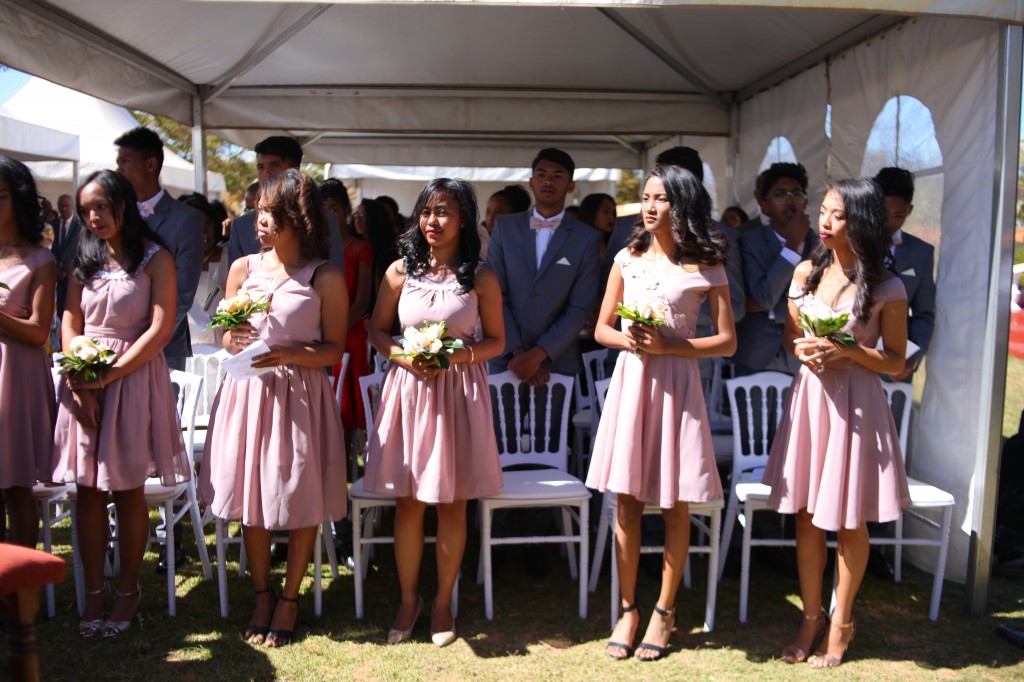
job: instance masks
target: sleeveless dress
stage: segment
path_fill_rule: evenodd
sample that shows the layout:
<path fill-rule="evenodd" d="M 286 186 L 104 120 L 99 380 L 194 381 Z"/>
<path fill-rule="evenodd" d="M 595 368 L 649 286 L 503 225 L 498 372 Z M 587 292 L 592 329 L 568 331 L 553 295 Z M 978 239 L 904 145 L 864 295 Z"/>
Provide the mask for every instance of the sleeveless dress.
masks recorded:
<path fill-rule="evenodd" d="M 856 362 L 846 359 L 828 365 L 820 375 L 802 365 L 794 380 L 788 402 L 777 429 L 762 482 L 772 487 L 769 505 L 780 513 L 795 513 L 806 507 L 815 526 L 830 531 L 859 528 L 864 522 L 887 522 L 897 519 L 910 500 L 897 430 L 879 376 Z M 894 276 L 876 286 L 870 318 L 863 324 L 852 317 L 853 296 L 831 308 L 793 283 L 789 292 L 799 308 L 811 315 L 852 313 L 846 328 L 862 346 L 874 347 L 881 336 L 880 311 L 887 302 L 907 299 L 904 287 L 899 278 Z"/>
<path fill-rule="evenodd" d="M 288 365 L 240 382 L 226 374 L 213 406 L 200 477 L 199 496 L 219 518 L 241 519 L 244 525 L 276 530 L 306 528 L 344 517 L 347 497 L 343 431 L 326 369 Z M 272 303 L 267 313 L 258 313 L 249 320 L 266 344 L 316 344 L 322 341 L 321 300 L 311 283 L 317 268 L 328 261 L 316 258 L 291 276 L 272 276 L 262 271 L 262 254 L 246 256 L 248 276 L 243 285 L 256 299 L 273 293 Z"/>
<path fill-rule="evenodd" d="M 662 508 L 672 508 L 677 501 L 700 502 L 722 499 L 723 493 L 717 469 L 698 366 L 696 357 L 642 354 L 624 351 L 618 355 L 597 433 L 586 485 L 603 492 L 623 493 Z M 652 303 L 663 308 L 661 333 L 666 337 L 688 339 L 694 336 L 700 306 L 710 288 L 728 285 L 724 267 L 718 267 L 689 271 L 678 269 L 670 275 L 652 272 L 648 263 L 624 249 L 614 256 L 622 271 L 624 305 Z"/>
<path fill-rule="evenodd" d="M 163 352 L 159 352 L 140 368 L 94 392 L 100 406 L 101 420 L 97 428 L 84 427 L 74 417 L 72 393 L 63 381 L 58 393 L 59 408 L 54 439 L 53 481 L 71 482 L 105 491 L 131 490 L 142 486 L 148 477 L 158 477 L 162 485 L 171 486 L 190 479 L 191 473 L 183 441 L 174 392 Z M 94 338 L 122 357 L 149 327 L 151 320 L 151 281 L 143 268 L 161 247 L 150 245 L 134 275 L 130 275 L 114 263 L 97 272 L 83 287 L 81 305 L 84 321 L 83 335 Z"/>
<path fill-rule="evenodd" d="M 0 489 L 16 486 L 33 487 L 37 480 L 50 480 L 56 407 L 52 376 L 49 369 L 51 362 L 43 346 L 27 344 L 0 333 Z M 56 261 L 49 249 L 39 248 L 17 263 L 0 271 L 0 279 L 10 290 L 0 289 L 0 311 L 13 316 L 20 316 L 31 307 L 31 284 L 34 273 L 40 268 Z"/>
<path fill-rule="evenodd" d="M 429 503 L 446 503 L 496 494 L 502 489 L 503 481 L 493 424 L 492 408 L 485 363 L 454 364 L 430 380 L 422 381 L 409 370 L 391 363 L 383 385 L 365 470 L 364 486 L 367 491 L 415 499 Z M 412 326 L 420 329 L 426 322 L 445 321 L 449 335 L 469 343 L 478 340 L 476 330 L 479 324 L 478 298 L 474 289 L 462 294 L 454 276 L 416 278 L 410 275 L 406 278 L 397 307 L 402 329 Z"/>

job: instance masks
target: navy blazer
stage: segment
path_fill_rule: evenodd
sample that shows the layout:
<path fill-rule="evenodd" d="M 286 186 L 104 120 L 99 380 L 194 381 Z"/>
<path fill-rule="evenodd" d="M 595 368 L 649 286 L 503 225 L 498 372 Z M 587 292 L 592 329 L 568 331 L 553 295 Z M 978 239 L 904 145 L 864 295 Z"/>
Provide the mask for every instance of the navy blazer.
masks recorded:
<path fill-rule="evenodd" d="M 64 273 L 64 277 L 56 283 L 56 313 L 58 317 L 62 315 L 64 309 L 67 289 L 68 278 L 77 252 L 78 241 L 83 227 L 78 215 L 73 215 L 66 234 L 62 239 L 60 232 L 61 219 L 54 227 L 54 239 L 51 245 L 51 250 L 56 258 L 56 266 L 59 272 Z"/>
<path fill-rule="evenodd" d="M 520 348 L 527 350 L 539 345 L 549 357 L 543 365 L 553 372 L 574 375 L 580 370 L 577 347 L 578 334 L 593 314 L 599 290 L 600 257 L 599 252 L 600 236 L 598 231 L 566 214 L 550 240 L 539 269 L 537 265 L 535 233 L 529 226 L 531 211 L 499 217 L 494 225 L 486 261 L 498 277 L 503 299 L 506 345 L 504 354 L 490 362 L 491 372 L 506 370 L 513 350 Z"/>
<path fill-rule="evenodd" d="M 173 198 L 166 191 L 154 208 L 154 212 L 145 219 L 151 228 L 163 239 L 174 259 L 177 282 L 177 298 L 173 336 L 164 349 L 165 356 L 170 359 L 191 357 L 191 343 L 187 315 L 197 291 L 201 274 L 204 251 L 203 230 L 205 219 L 201 212 Z"/>
<path fill-rule="evenodd" d="M 934 246 L 919 238 L 904 232 L 902 236 L 902 244 L 894 247 L 894 268 L 906 288 L 910 316 L 908 320 L 908 339 L 922 348 L 914 358 L 920 360 L 927 350 L 934 332 L 936 305 L 936 288 L 934 278 Z"/>
<path fill-rule="evenodd" d="M 229 263 L 233 263 L 240 258 L 261 252 L 261 245 L 256 234 L 255 224 L 258 212 L 254 210 L 240 216 L 232 221 L 230 227 L 228 250 Z M 345 269 L 344 260 L 344 247 L 341 240 L 340 229 L 336 215 L 332 213 L 327 213 L 330 248 L 328 260 L 335 265 L 344 273 Z"/>
<path fill-rule="evenodd" d="M 774 319 L 765 311 L 747 311 L 743 319 L 737 325 L 737 350 L 732 359 L 737 364 L 748 370 L 759 371 L 768 366 L 781 348 L 784 325 L 788 315 L 789 291 L 795 266 L 781 255 L 783 246 L 772 226 L 765 225 L 740 234 L 739 241 L 747 300 L 760 307 L 774 311 Z M 807 234 L 801 254 L 801 260 L 807 259 L 820 241 L 818 233 L 811 228 Z"/>

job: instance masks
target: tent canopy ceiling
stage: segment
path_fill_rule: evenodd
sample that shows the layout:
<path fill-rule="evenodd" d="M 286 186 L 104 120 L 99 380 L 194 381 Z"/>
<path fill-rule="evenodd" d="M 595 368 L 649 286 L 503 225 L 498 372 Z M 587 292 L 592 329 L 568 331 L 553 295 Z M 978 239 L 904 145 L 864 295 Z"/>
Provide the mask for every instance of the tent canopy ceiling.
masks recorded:
<path fill-rule="evenodd" d="M 683 1 L 557 2 L 502 3 L 481 1 L 405 3 L 327 3 L 134 0 L 82 0 L 60 6 L 36 0 L 0 0 L 0 62 L 123 105 L 193 123 L 194 97 L 200 99 L 206 128 L 248 148 L 267 134 L 284 132 L 300 137 L 311 161 L 386 164 L 521 165 L 540 144 L 557 143 L 579 157 L 580 166 L 636 166 L 644 148 L 671 134 L 726 136 L 731 130 L 730 105 L 912 15 L 950 15 L 1024 23 L 1024 0 L 918 0 L 896 15 L 888 2 L 759 2 L 732 0 L 725 6 Z M 55 28 L 65 49 L 51 49 Z M 421 159 L 409 159 L 410 149 L 418 147 Z"/>

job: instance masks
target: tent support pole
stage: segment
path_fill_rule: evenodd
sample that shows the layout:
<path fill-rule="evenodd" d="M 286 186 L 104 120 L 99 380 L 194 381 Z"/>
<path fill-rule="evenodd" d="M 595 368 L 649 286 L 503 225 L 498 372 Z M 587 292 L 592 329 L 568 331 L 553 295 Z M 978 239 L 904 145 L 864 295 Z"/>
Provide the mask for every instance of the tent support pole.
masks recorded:
<path fill-rule="evenodd" d="M 978 414 L 979 436 L 977 443 L 971 522 L 970 553 L 968 571 L 968 609 L 973 616 L 986 615 L 992 559 L 1000 459 L 1003 409 L 1005 395 L 1012 269 L 1016 205 L 1016 184 L 1018 168 L 1018 139 L 1021 109 L 1022 45 L 1022 26 L 1001 27 L 997 101 L 997 114 L 990 274 L 985 329 L 981 347 L 983 354 L 980 409 Z"/>
<path fill-rule="evenodd" d="M 195 95 L 191 96 L 192 109 L 192 138 L 193 160 L 195 176 L 195 191 L 207 197 L 207 184 L 206 161 L 207 153 L 203 120 L 203 101 L 200 96 Z"/>

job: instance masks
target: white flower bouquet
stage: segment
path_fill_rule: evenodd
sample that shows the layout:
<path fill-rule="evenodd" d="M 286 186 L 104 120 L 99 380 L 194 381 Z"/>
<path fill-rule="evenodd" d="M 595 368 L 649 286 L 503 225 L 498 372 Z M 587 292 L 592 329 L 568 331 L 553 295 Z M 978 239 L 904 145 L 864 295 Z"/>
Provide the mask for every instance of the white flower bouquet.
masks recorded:
<path fill-rule="evenodd" d="M 217 306 L 217 310 L 211 317 L 207 329 L 218 327 L 226 329 L 235 329 L 245 322 L 255 313 L 268 310 L 271 304 L 272 296 L 268 296 L 260 299 L 253 299 L 250 293 L 245 288 L 240 288 L 234 297 L 222 300 Z"/>
<path fill-rule="evenodd" d="M 409 327 L 405 330 L 401 343 L 404 352 L 390 355 L 389 360 L 401 357 L 412 358 L 418 357 L 433 361 L 437 366 L 447 370 L 450 366 L 450 362 L 447 356 L 451 355 L 455 350 L 464 347 L 464 342 L 454 337 L 446 335 L 447 331 L 446 321 L 442 321 L 431 323 L 424 321 L 423 326 L 418 329 L 414 327 Z"/>
<path fill-rule="evenodd" d="M 616 315 L 631 321 L 651 326 L 660 326 L 665 325 L 669 310 L 668 304 L 663 301 L 649 301 L 641 302 L 635 301 L 626 307 L 621 303 L 617 303 Z M 643 350 L 638 348 L 633 352 L 638 356 L 643 354 Z"/>
<path fill-rule="evenodd" d="M 800 310 L 800 317 L 799 326 L 810 336 L 827 339 L 836 343 L 843 344 L 855 343 L 855 339 L 852 334 L 844 329 L 849 320 L 849 313 L 836 314 L 830 309 L 825 308 L 816 314 L 809 313 L 804 310 Z"/>
<path fill-rule="evenodd" d="M 111 366 L 116 358 L 115 352 L 109 348 L 99 343 L 97 339 L 84 336 L 76 336 L 70 342 L 67 350 L 57 355 L 56 358 L 61 374 L 80 377 L 86 381 L 94 381 L 98 376 L 99 372 Z"/>

